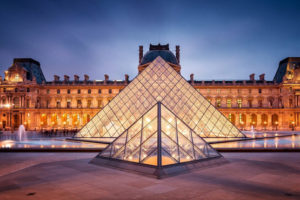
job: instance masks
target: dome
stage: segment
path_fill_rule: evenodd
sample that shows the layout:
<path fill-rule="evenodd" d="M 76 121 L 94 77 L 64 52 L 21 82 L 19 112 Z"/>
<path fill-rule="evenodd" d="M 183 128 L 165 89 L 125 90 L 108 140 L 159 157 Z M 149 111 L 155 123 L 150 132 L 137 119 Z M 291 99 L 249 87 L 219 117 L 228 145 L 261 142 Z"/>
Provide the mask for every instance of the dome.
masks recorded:
<path fill-rule="evenodd" d="M 179 65 L 177 60 L 175 56 L 171 51 L 167 50 L 151 50 L 147 52 L 143 57 L 140 65 L 141 65 L 152 62 L 156 58 L 159 56 L 165 60 L 167 62 L 177 65 Z"/>

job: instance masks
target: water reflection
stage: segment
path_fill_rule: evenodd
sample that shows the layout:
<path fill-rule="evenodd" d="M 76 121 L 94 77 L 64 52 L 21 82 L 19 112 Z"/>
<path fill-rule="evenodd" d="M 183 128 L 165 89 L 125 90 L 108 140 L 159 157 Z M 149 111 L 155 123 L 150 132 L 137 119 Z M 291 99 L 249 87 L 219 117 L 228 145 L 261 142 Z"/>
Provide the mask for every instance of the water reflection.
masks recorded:
<path fill-rule="evenodd" d="M 87 149 L 91 148 L 91 149 L 95 148 L 102 149 L 106 147 L 108 145 L 104 144 L 95 143 L 79 142 L 72 142 L 63 140 L 55 139 L 34 139 L 32 140 L 22 141 L 6 140 L 0 141 L 0 148 L 5 149 L 23 149 L 21 148 L 29 149 L 27 148 L 34 149 L 67 149 L 65 148 L 71 149 L 75 149 L 80 148 Z"/>
<path fill-rule="evenodd" d="M 238 141 L 222 143 L 210 144 L 215 148 L 231 148 L 254 149 L 287 149 L 285 148 L 292 149 L 300 149 L 300 135 L 292 135 L 294 136 L 278 137 L 274 138 L 256 139 L 252 140 Z"/>

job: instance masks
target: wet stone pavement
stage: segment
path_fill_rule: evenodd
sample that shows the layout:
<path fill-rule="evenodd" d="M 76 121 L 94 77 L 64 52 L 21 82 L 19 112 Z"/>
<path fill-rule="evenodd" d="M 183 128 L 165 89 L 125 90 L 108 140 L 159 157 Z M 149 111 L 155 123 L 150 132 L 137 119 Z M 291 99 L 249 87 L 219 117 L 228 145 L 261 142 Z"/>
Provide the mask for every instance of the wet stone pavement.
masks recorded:
<path fill-rule="evenodd" d="M 70 199 L 74 200 L 79 199 L 205 199 L 265 199 L 300 199 L 300 153 L 221 153 L 229 162 L 218 166 L 192 171 L 192 172 L 160 180 L 132 173 L 89 164 L 90 160 L 98 154 L 93 153 L 0 153 L 0 200 L 11 199 L 15 200 L 20 199 Z"/>

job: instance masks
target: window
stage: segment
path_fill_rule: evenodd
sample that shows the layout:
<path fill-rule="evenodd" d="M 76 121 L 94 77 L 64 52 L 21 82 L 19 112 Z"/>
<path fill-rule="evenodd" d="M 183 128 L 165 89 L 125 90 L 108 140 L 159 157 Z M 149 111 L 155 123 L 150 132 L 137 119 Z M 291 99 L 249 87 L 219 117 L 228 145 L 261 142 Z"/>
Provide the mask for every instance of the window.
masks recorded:
<path fill-rule="evenodd" d="M 249 108 L 252 108 L 252 100 L 248 100 L 248 104 Z"/>
<path fill-rule="evenodd" d="M 71 100 L 68 100 L 67 103 L 67 108 L 71 108 Z"/>
<path fill-rule="evenodd" d="M 238 108 L 242 108 L 242 99 L 238 99 L 237 102 Z"/>
<path fill-rule="evenodd" d="M 231 106 L 231 99 L 227 99 L 227 108 L 231 108 L 232 104 Z"/>
<path fill-rule="evenodd" d="M 259 100 L 258 103 L 258 107 L 262 108 L 263 107 L 263 103 L 262 100 Z"/>
<path fill-rule="evenodd" d="M 15 88 L 15 92 L 18 92 L 18 88 Z"/>
<path fill-rule="evenodd" d="M 87 108 L 91 108 L 91 100 L 88 100 L 87 103 Z"/>
<path fill-rule="evenodd" d="M 19 74 L 16 74 L 15 77 L 15 81 L 19 81 L 20 79 L 20 78 Z"/>
<path fill-rule="evenodd" d="M 289 99 L 289 107 L 292 107 L 293 105 L 293 100 L 291 99 Z"/>
<path fill-rule="evenodd" d="M 3 88 L 3 92 L 6 92 L 6 88 Z"/>
<path fill-rule="evenodd" d="M 259 95 L 260 94 L 262 93 L 262 89 L 260 87 L 258 90 Z"/>
<path fill-rule="evenodd" d="M 113 93 L 112 92 L 112 89 L 109 89 L 109 94 Z"/>
<path fill-rule="evenodd" d="M 57 89 L 57 94 L 60 94 L 60 89 Z"/>
<path fill-rule="evenodd" d="M 50 94 L 50 90 L 48 88 L 47 90 L 47 94 Z"/>
<path fill-rule="evenodd" d="M 88 89 L 88 94 L 91 94 L 91 89 Z"/>
<path fill-rule="evenodd" d="M 98 93 L 101 94 L 101 89 L 98 89 Z"/>
<path fill-rule="evenodd" d="M 77 100 L 77 108 L 82 108 L 82 104 L 81 100 Z"/>
<path fill-rule="evenodd" d="M 46 108 L 49 108 L 50 102 L 48 99 L 46 102 Z"/>
<path fill-rule="evenodd" d="M 69 94 L 71 93 L 69 88 L 67 91 L 68 95 Z"/>
<path fill-rule="evenodd" d="M 102 106 L 102 101 L 100 100 L 98 100 L 98 108 L 101 108 Z"/>
<path fill-rule="evenodd" d="M 78 88 L 78 94 L 82 93 L 81 92 L 80 88 L 79 90 Z"/>
<path fill-rule="evenodd" d="M 26 99 L 26 108 L 29 108 L 30 107 L 30 103 L 29 99 Z"/>
<path fill-rule="evenodd" d="M 30 88 L 27 88 L 27 92 L 30 92 Z"/>
<path fill-rule="evenodd" d="M 216 102 L 216 107 L 221 107 L 221 99 L 217 99 Z"/>
<path fill-rule="evenodd" d="M 61 102 L 59 101 L 57 101 L 56 106 L 58 108 L 62 107 L 61 106 Z"/>

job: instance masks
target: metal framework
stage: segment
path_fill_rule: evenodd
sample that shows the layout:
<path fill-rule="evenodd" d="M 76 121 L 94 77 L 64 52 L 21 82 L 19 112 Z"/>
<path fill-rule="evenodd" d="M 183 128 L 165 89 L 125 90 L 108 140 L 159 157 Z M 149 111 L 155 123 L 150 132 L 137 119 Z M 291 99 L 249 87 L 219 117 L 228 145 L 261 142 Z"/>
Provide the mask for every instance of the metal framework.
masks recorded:
<path fill-rule="evenodd" d="M 186 164 L 185 165 L 193 163 L 193 167 L 196 167 L 195 162 L 197 162 L 209 159 L 223 157 L 207 143 L 186 124 L 181 120 L 164 105 L 160 102 L 159 102 L 153 106 L 153 107 L 126 130 L 94 159 L 94 162 L 105 161 L 107 166 L 108 165 L 114 166 L 120 168 L 127 168 L 131 170 L 138 171 L 154 175 L 158 178 L 171 174 L 188 170 L 187 167 L 182 167 L 181 164 Z M 156 170 L 150 171 L 144 170 L 147 168 Z M 126 164 L 124 167 L 124 161 Z M 138 165 L 132 165 L 134 163 Z M 131 167 L 127 166 L 131 164 Z"/>
<path fill-rule="evenodd" d="M 163 103 L 167 109 L 172 111 L 176 116 L 196 133 L 199 137 L 245 137 L 234 125 L 194 88 L 178 73 L 167 63 L 161 57 L 157 57 L 149 66 L 133 79 L 131 83 L 126 87 L 105 106 L 103 110 L 99 111 L 90 122 L 85 125 L 74 137 L 77 138 L 116 138 L 131 126 L 152 107 L 159 102 Z"/>

